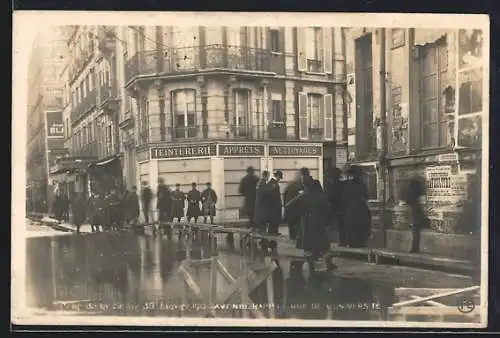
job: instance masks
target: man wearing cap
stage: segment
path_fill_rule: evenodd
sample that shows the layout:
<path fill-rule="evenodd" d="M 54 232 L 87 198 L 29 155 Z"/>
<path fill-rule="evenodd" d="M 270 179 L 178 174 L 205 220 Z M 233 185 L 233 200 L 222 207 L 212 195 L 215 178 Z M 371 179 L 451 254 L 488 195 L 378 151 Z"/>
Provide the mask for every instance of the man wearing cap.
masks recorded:
<path fill-rule="evenodd" d="M 259 178 L 254 174 L 255 170 L 251 166 L 247 168 L 247 174 L 241 181 L 239 187 L 239 192 L 244 198 L 244 212 L 249 218 L 250 223 L 250 227 L 254 227 L 254 213 L 255 209 L 256 191 Z"/>

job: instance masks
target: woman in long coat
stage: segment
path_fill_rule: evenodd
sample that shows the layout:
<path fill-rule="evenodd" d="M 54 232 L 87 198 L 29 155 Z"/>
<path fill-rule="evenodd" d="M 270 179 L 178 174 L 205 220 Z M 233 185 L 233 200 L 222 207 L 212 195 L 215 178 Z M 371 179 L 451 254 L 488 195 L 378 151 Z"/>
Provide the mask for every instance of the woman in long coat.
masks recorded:
<path fill-rule="evenodd" d="M 367 204 L 368 198 L 368 190 L 362 179 L 362 170 L 357 166 L 353 166 L 346 171 L 349 178 L 344 184 L 343 193 L 344 217 L 344 225 L 347 235 L 347 244 L 351 247 L 364 247 L 371 233 L 371 214 Z"/>
<path fill-rule="evenodd" d="M 311 258 L 315 260 L 321 257 L 329 248 L 329 240 L 327 235 L 328 215 L 328 211 L 329 203 L 326 195 L 322 190 L 319 182 L 315 182 L 309 175 L 303 178 L 304 191 L 290 201 L 286 206 L 287 209 L 295 210 L 295 213 L 300 214 L 300 221 L 297 235 L 296 247 L 312 254 Z"/>
<path fill-rule="evenodd" d="M 201 194 L 197 189 L 197 187 L 196 183 L 192 183 L 192 190 L 191 190 L 187 193 L 188 209 L 187 207 L 186 218 L 189 223 L 193 217 L 195 222 L 196 223 L 199 216 L 201 216 L 200 204 L 201 200 Z"/>

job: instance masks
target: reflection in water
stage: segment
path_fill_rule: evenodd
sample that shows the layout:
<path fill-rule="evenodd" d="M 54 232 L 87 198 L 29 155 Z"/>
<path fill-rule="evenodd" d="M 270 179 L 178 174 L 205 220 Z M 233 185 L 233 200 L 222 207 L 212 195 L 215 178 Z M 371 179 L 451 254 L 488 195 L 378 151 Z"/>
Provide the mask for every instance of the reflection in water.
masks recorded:
<path fill-rule="evenodd" d="M 79 310 L 100 310 L 106 314 L 172 316 L 180 316 L 183 304 L 182 316 L 206 316 L 206 312 L 200 311 L 201 301 L 190 292 L 184 301 L 185 283 L 177 271 L 182 260 L 186 258 L 185 246 L 176 238 L 159 237 L 129 234 L 100 233 L 91 235 L 28 239 L 27 245 L 27 293 L 30 307 L 53 309 L 61 307 L 53 304 L 58 301 L 80 301 Z M 273 273 L 273 296 L 276 316 L 285 318 L 361 320 L 366 319 L 380 319 L 380 310 L 367 311 L 383 304 L 391 304 L 394 290 L 386 285 L 375 285 L 368 280 L 345 279 L 329 274 L 314 274 L 304 277 L 300 269 L 286 259 L 279 259 L 278 267 Z M 248 261 L 240 255 L 222 250 L 217 256 L 235 280 L 247 271 L 256 261 Z M 204 297 L 208 299 L 210 284 L 210 266 L 192 267 L 188 269 Z M 193 260 L 210 258 L 212 251 L 208 241 L 195 237 L 190 243 L 190 256 Z M 268 286 L 265 282 L 249 293 L 250 301 L 257 305 L 268 304 Z M 220 317 L 244 316 L 243 312 L 232 306 L 237 299 L 241 304 L 241 295 L 232 298 L 229 307 L 216 313 Z M 218 273 L 216 280 L 216 289 L 219 297 L 227 291 L 232 283 Z M 267 316 L 269 311 L 264 308 L 260 311 Z"/>

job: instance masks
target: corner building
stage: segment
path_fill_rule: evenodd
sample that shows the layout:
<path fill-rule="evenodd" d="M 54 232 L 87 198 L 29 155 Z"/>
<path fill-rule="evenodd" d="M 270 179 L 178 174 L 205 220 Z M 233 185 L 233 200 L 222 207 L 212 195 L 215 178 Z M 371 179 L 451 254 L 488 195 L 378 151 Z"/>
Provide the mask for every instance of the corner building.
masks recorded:
<path fill-rule="evenodd" d="M 336 153 L 346 151 L 347 135 L 344 120 L 345 64 L 343 54 L 344 42 L 341 29 L 311 27 L 121 27 L 119 39 L 124 47 L 125 88 L 131 99 L 129 110 L 125 111 L 121 128 L 134 137 L 135 148 L 129 147 L 124 158 L 130 162 L 135 159 L 135 178 L 137 187 L 145 180 L 155 189 L 160 176 L 170 187 L 180 182 L 182 190 L 188 191 L 192 182 L 197 182 L 201 190 L 209 180 L 218 196 L 218 219 L 230 220 L 245 217 L 241 214 L 242 198 L 238 192 L 238 185 L 248 166 L 252 166 L 257 170 L 282 170 L 284 174 L 282 191 L 300 167 L 310 167 L 313 176 L 322 181 L 324 166 L 339 166 Z M 133 170 L 130 163 L 126 167 Z"/>

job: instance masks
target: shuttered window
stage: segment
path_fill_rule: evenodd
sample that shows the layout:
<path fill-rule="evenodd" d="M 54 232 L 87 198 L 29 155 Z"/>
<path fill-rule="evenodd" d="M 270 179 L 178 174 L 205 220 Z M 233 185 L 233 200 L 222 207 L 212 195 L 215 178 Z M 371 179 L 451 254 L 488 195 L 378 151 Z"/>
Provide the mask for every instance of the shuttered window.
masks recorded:
<path fill-rule="evenodd" d="M 308 139 L 309 134 L 308 131 L 308 120 L 307 97 L 307 93 L 302 92 L 298 94 L 299 112 L 299 139 Z"/>
<path fill-rule="evenodd" d="M 333 140 L 334 136 L 334 125 L 333 102 L 333 96 L 330 94 L 328 94 L 324 96 L 324 135 L 323 135 L 325 140 Z"/>
<path fill-rule="evenodd" d="M 174 125 L 176 138 L 189 138 L 197 136 L 196 115 L 196 92 L 192 89 L 183 90 L 175 91 L 172 94 L 172 105 L 174 117 Z"/>

